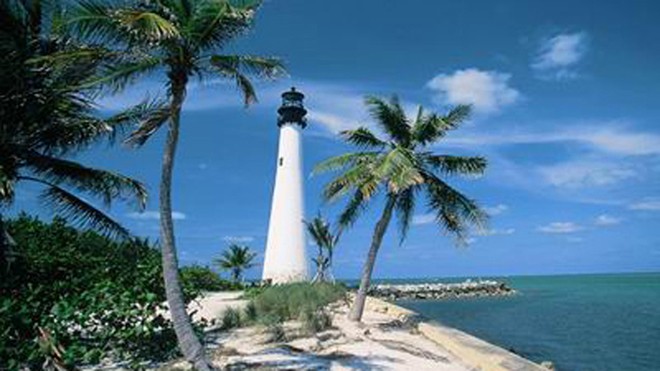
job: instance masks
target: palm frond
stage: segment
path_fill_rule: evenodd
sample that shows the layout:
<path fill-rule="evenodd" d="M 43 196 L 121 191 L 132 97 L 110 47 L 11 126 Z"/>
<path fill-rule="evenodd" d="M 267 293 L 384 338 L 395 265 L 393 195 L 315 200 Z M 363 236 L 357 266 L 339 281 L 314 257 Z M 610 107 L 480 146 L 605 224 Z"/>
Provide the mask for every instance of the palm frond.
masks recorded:
<path fill-rule="evenodd" d="M 109 44 L 126 42 L 128 36 L 126 32 L 120 28 L 114 14 L 122 8 L 120 2 L 108 0 L 80 0 L 71 8 L 68 20 L 69 27 L 79 35 L 83 40 L 87 40 L 102 44 Z"/>
<path fill-rule="evenodd" d="M 411 129 L 404 111 L 400 104 L 397 96 L 393 96 L 388 103 L 379 97 L 371 96 L 366 96 L 365 102 L 371 115 L 379 126 L 395 141 L 405 146 L 410 142 L 411 136 Z"/>
<path fill-rule="evenodd" d="M 84 228 L 90 228 L 108 236 L 114 238 L 130 238 L 130 232 L 110 217 L 89 203 L 62 188 L 51 184 L 41 195 L 43 201 L 52 207 L 57 214 Z"/>
<path fill-rule="evenodd" d="M 474 200 L 468 198 L 432 174 L 425 173 L 425 186 L 428 196 L 428 208 L 437 215 L 437 221 L 444 227 L 447 232 L 454 234 L 459 242 L 464 242 L 470 226 L 474 226 L 480 230 L 484 230 L 489 216 L 482 210 L 478 206 Z"/>
<path fill-rule="evenodd" d="M 128 85 L 134 82 L 139 78 L 149 74 L 159 69 L 163 64 L 162 58 L 148 55 L 133 55 L 129 57 L 125 56 L 114 60 L 111 60 L 104 64 L 98 73 L 80 84 L 77 88 L 81 89 L 100 88 L 113 94 L 122 91 Z"/>
<path fill-rule="evenodd" d="M 470 157 L 446 155 L 429 155 L 427 156 L 422 156 L 424 163 L 430 165 L 433 169 L 437 169 L 448 175 L 479 175 L 483 174 L 487 166 L 487 162 L 486 158 L 480 156 Z"/>
<path fill-rule="evenodd" d="M 423 178 L 418 169 L 418 165 L 416 159 L 411 151 L 401 146 L 397 146 L 392 150 L 388 152 L 374 172 L 376 178 L 387 182 L 390 193 L 397 193 L 400 191 L 423 182 Z"/>
<path fill-rule="evenodd" d="M 450 110 L 446 115 L 442 116 L 435 114 L 429 114 L 418 119 L 412 129 L 414 141 L 419 144 L 424 145 L 432 143 L 445 136 L 448 131 L 458 128 L 460 124 L 469 118 L 471 111 L 471 106 L 467 105 L 458 105 Z"/>
<path fill-rule="evenodd" d="M 135 130 L 125 139 L 125 143 L 129 145 L 138 147 L 142 145 L 171 117 L 171 110 L 169 106 L 162 102 L 155 104 L 143 113 L 140 118 L 140 122 L 138 128 Z"/>
<path fill-rule="evenodd" d="M 354 153 L 349 153 L 333 157 L 318 163 L 314 168 L 312 172 L 313 176 L 327 172 L 342 170 L 348 166 L 355 165 L 363 162 L 372 161 L 378 156 L 378 152 L 358 152 Z"/>
<path fill-rule="evenodd" d="M 341 231 L 345 228 L 352 226 L 366 208 L 367 204 L 365 199 L 361 191 L 355 191 L 350 199 L 344 208 L 338 219 L 338 223 Z"/>
<path fill-rule="evenodd" d="M 400 238 L 399 242 L 401 245 L 406 238 L 413 216 L 415 205 L 415 195 L 416 187 L 411 187 L 404 190 L 397 195 L 395 208 L 399 226 Z"/>
<path fill-rule="evenodd" d="M 215 71 L 227 78 L 235 80 L 236 85 L 242 93 L 244 98 L 244 103 L 246 106 L 257 101 L 256 93 L 249 76 L 253 76 L 260 79 L 273 79 L 284 74 L 284 68 L 281 62 L 275 58 L 268 58 L 252 56 L 224 55 L 215 55 L 211 57 L 210 62 Z"/>
<path fill-rule="evenodd" d="M 179 36 L 179 31 L 175 24 L 174 24 L 159 14 L 150 11 L 146 11 L 139 9 L 124 8 L 116 11 L 111 15 L 119 25 L 119 27 L 124 29 L 127 33 L 145 38 L 151 41 L 164 40 Z"/>
<path fill-rule="evenodd" d="M 86 167 L 75 162 L 42 155 L 36 153 L 32 153 L 26 158 L 27 164 L 34 173 L 43 177 L 48 183 L 56 185 L 67 184 L 81 191 L 90 193 L 95 196 L 100 196 L 106 206 L 110 206 L 113 199 L 133 199 L 139 208 L 143 209 L 146 203 L 147 193 L 143 184 L 138 181 L 114 172 Z"/>
<path fill-rule="evenodd" d="M 370 148 L 376 147 L 377 148 L 385 146 L 387 143 L 376 136 L 372 131 L 365 127 L 361 127 L 353 130 L 345 130 L 340 132 L 340 136 L 344 137 L 344 140 L 350 143 L 359 147 L 363 147 Z"/>
<path fill-rule="evenodd" d="M 259 1 L 245 1 L 241 2 L 233 1 L 208 1 L 199 3 L 186 25 L 186 30 L 188 38 L 201 51 L 221 48 L 227 45 L 231 41 L 243 34 L 252 27 L 256 10 L 261 2 Z"/>

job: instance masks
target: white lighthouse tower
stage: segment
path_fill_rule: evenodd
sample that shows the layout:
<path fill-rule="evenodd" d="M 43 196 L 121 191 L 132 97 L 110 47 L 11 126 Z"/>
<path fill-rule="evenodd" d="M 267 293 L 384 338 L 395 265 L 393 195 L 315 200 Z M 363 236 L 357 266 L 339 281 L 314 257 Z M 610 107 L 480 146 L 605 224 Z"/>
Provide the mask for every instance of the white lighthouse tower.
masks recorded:
<path fill-rule="evenodd" d="M 303 185 L 302 168 L 302 132 L 306 125 L 305 116 L 307 112 L 303 105 L 303 94 L 293 89 L 282 94 L 282 104 L 278 111 L 278 124 L 280 131 L 276 176 L 271 209 L 262 279 L 269 280 L 273 283 L 282 283 L 300 281 L 308 279 L 308 262 L 305 245 Z"/>

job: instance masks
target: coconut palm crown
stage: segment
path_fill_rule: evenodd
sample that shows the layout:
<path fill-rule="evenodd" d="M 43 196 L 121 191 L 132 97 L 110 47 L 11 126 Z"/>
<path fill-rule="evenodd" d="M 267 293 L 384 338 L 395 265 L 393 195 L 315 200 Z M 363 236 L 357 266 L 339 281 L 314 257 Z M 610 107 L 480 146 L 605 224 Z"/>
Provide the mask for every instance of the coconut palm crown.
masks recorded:
<path fill-rule="evenodd" d="M 370 201 L 381 193 L 386 204 L 375 228 L 372 242 L 364 267 L 359 290 L 350 315 L 351 320 L 360 321 L 377 253 L 392 216 L 397 215 L 402 243 L 411 223 L 418 195 L 425 194 L 429 211 L 434 214 L 436 223 L 447 232 L 457 237 L 458 242 L 464 241 L 471 226 L 482 227 L 487 218 L 475 201 L 467 197 L 450 185 L 445 178 L 457 175 L 477 176 L 483 173 L 487 164 L 484 157 L 469 157 L 435 154 L 432 146 L 445 137 L 448 132 L 457 128 L 469 116 L 470 106 L 459 105 L 444 115 L 426 112 L 420 106 L 415 117 L 408 119 L 396 95 L 388 101 L 377 97 L 366 97 L 365 102 L 379 131 L 375 131 L 365 127 L 344 131 L 339 134 L 349 143 L 358 147 L 359 151 L 337 156 L 324 161 L 315 167 L 314 173 L 331 171 L 340 173 L 324 187 L 323 198 L 331 202 L 347 196 L 348 202 L 339 216 L 340 229 L 351 226 L 365 209 Z"/>
<path fill-rule="evenodd" d="M 116 172 L 86 166 L 73 159 L 82 151 L 102 140 L 112 140 L 123 126 L 133 123 L 137 111 L 125 112 L 110 117 L 100 118 L 93 101 L 99 90 L 87 85 L 90 79 L 95 79 L 102 63 L 87 52 L 92 49 L 75 41 L 63 28 L 62 10 L 57 1 L 47 2 L 20 0 L 7 0 L 0 3 L 0 211 L 15 201 L 15 190 L 21 183 L 37 183 L 41 188 L 41 200 L 52 207 L 56 213 L 83 227 L 93 228 L 113 237 L 130 237 L 129 232 L 92 202 L 99 201 L 107 207 L 116 199 L 134 200 L 139 209 L 143 208 L 147 197 L 146 189 L 140 182 Z M 50 59 L 65 53 L 70 54 L 70 58 Z M 5 238 L 3 229 L 0 242 L 4 242 Z"/>
<path fill-rule="evenodd" d="M 236 283 L 241 282 L 243 271 L 255 266 L 253 261 L 256 256 L 256 253 L 252 252 L 249 247 L 236 244 L 231 244 L 228 250 L 224 250 L 219 258 L 214 260 L 215 264 L 222 270 L 229 271 L 231 275 L 232 281 Z"/>
<path fill-rule="evenodd" d="M 174 162 L 180 129 L 180 117 L 190 79 L 227 79 L 234 82 L 242 96 L 246 106 L 256 101 L 256 91 L 250 80 L 251 76 L 269 79 L 283 74 L 283 67 L 277 59 L 245 55 L 234 55 L 220 53 L 235 39 L 250 30 L 260 1 L 206 0 L 82 0 L 72 12 L 70 24 L 80 37 L 91 42 L 104 44 L 113 51 L 113 61 L 106 66 L 106 71 L 98 81 L 115 90 L 119 90 L 139 77 L 156 73 L 164 75 L 166 98 L 160 109 L 155 109 L 127 139 L 128 143 L 138 146 L 143 144 L 163 125 L 167 130 L 162 160 L 159 200 L 164 279 L 169 306 L 180 349 L 186 358 L 197 370 L 207 370 L 211 367 L 205 356 L 204 350 L 191 325 L 185 306 L 179 278 L 172 216 L 171 191 Z"/>

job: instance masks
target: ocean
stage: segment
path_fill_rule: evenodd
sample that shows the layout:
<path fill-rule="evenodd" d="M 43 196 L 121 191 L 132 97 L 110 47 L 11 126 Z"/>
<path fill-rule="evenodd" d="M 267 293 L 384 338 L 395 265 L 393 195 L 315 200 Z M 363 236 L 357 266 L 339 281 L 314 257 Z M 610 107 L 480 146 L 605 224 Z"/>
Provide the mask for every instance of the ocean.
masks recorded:
<path fill-rule="evenodd" d="M 552 361 L 559 371 L 581 370 L 616 371 L 643 371 L 660 370 L 660 273 L 641 273 L 635 274 L 566 275 L 554 276 L 487 277 L 505 281 L 520 293 L 510 297 L 473 298 L 432 301 L 403 300 L 396 303 L 443 324 L 456 328 L 521 355 L 534 361 Z M 381 283 L 426 282 L 431 280 L 377 280 Z M 432 279 L 441 282 L 458 280 Z"/>

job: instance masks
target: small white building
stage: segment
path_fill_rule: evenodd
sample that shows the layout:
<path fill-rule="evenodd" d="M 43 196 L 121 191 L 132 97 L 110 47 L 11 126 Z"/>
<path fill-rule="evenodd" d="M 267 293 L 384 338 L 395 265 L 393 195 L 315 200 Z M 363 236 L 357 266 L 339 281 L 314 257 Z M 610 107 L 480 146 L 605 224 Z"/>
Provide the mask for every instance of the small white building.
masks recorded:
<path fill-rule="evenodd" d="M 304 193 L 302 170 L 302 132 L 306 125 L 305 116 L 307 112 L 303 105 L 304 95 L 292 88 L 282 94 L 282 104 L 278 111 L 278 124 L 280 131 L 276 176 L 273 194 L 262 279 L 269 280 L 274 284 L 308 280 L 308 261 L 305 243 L 304 212 Z"/>

